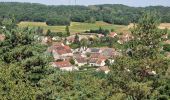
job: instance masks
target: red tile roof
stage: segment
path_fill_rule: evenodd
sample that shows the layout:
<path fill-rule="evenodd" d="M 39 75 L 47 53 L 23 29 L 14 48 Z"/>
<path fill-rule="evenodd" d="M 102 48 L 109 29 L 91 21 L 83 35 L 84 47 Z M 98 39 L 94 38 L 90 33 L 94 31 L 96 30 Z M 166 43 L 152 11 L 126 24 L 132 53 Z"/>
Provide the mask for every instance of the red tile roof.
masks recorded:
<path fill-rule="evenodd" d="M 111 37 L 115 37 L 117 34 L 118 33 L 112 32 L 108 35 Z"/>
<path fill-rule="evenodd" d="M 57 43 L 59 44 L 54 44 L 51 48 L 52 50 L 56 50 L 54 51 L 61 55 L 63 54 L 72 53 L 71 48 L 70 47 L 65 45 L 61 43 Z"/>
<path fill-rule="evenodd" d="M 70 62 L 68 61 L 60 61 L 58 62 L 54 62 L 55 65 L 60 68 L 67 67 L 71 67 L 72 66 Z"/>

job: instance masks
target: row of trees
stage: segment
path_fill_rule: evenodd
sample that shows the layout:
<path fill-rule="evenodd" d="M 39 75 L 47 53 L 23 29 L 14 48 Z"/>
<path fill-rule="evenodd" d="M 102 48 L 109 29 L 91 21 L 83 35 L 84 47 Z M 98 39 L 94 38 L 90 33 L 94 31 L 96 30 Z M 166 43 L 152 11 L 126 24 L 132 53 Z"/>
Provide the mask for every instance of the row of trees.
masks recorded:
<path fill-rule="evenodd" d="M 48 6 L 39 4 L 21 3 L 0 3 L 0 16 L 1 18 L 8 17 L 12 15 L 15 15 L 16 19 L 18 22 L 23 21 L 34 21 L 47 22 L 48 25 L 69 25 L 70 23 L 70 21 L 81 22 L 88 22 L 93 23 L 96 21 L 102 21 L 114 24 L 122 24 L 126 25 L 132 22 L 137 22 L 137 19 L 141 16 L 142 12 L 146 10 L 146 11 L 153 10 L 153 9 L 159 13 L 161 13 L 159 15 L 162 20 L 162 22 L 170 22 L 169 18 L 170 16 L 169 7 L 158 6 L 154 7 L 149 7 L 143 8 L 139 7 L 130 7 L 123 5 L 101 5 L 87 6 L 89 7 L 83 6 Z"/>

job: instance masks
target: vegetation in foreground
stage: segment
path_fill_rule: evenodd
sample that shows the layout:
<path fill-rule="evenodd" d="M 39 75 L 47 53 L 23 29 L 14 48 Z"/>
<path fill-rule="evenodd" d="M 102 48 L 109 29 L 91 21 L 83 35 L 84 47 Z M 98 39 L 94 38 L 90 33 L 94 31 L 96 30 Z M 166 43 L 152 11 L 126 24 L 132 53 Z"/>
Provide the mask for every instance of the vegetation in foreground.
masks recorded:
<path fill-rule="evenodd" d="M 66 72 L 62 72 L 52 68 L 48 64 L 50 61 L 50 55 L 49 57 L 44 54 L 46 47 L 38 43 L 34 40 L 33 36 L 36 31 L 27 28 L 21 29 L 14 24 L 16 20 L 12 20 L 11 19 L 12 23 L 1 23 L 2 26 L 6 26 L 6 28 L 1 30 L 7 37 L 4 41 L 0 42 L 0 95 L 1 99 L 6 100 L 12 100 L 10 99 L 18 100 L 29 99 L 38 100 L 45 99 L 49 100 L 54 99 L 80 99 L 85 100 L 89 99 L 114 100 L 144 100 L 148 99 L 153 100 L 168 100 L 170 97 L 170 75 L 167 71 L 169 67 L 169 59 L 163 56 L 160 51 L 161 36 L 167 33 L 166 30 L 162 31 L 157 28 L 159 24 L 155 17 L 149 14 L 145 14 L 139 21 L 137 26 L 135 26 L 131 32 L 135 38 L 128 43 L 128 45 L 130 50 L 121 57 L 117 58 L 116 59 L 114 64 L 110 66 L 111 72 L 107 75 L 101 73 L 97 73 L 93 71 L 90 71 L 86 73 Z M 156 73 L 154 74 L 149 74 L 150 70 Z"/>

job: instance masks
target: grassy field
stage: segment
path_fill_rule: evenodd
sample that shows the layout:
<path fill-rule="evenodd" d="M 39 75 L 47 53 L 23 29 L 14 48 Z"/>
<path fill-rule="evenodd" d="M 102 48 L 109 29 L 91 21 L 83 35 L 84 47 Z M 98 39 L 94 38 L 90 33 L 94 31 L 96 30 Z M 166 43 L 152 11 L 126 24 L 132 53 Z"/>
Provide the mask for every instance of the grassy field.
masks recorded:
<path fill-rule="evenodd" d="M 119 33 L 122 32 L 127 32 L 128 34 L 129 30 L 129 27 L 130 29 L 133 25 L 131 24 L 127 26 L 123 25 L 116 25 L 110 24 L 100 21 L 99 21 L 95 23 L 87 23 L 73 22 L 71 23 L 70 28 L 71 33 L 75 33 L 82 32 L 92 29 L 99 29 L 97 28 L 101 27 L 105 29 L 114 29 L 116 33 L 117 32 Z M 47 31 L 49 29 L 54 32 L 64 32 L 65 30 L 65 26 L 49 26 L 45 24 L 47 23 L 43 22 L 21 22 L 17 25 L 19 25 L 19 27 L 41 27 L 45 30 L 43 31 Z M 159 27 L 161 29 L 168 28 L 170 33 L 170 23 L 161 23 Z"/>
<path fill-rule="evenodd" d="M 116 25 L 110 24 L 100 21 L 97 22 L 93 24 L 91 23 L 87 23 L 73 22 L 71 23 L 70 28 L 71 33 L 83 32 L 91 29 L 99 29 L 97 28 L 101 27 L 105 29 L 113 29 L 117 32 L 126 32 L 128 31 L 128 27 L 123 25 Z M 65 26 L 49 26 L 45 24 L 47 23 L 43 22 L 21 22 L 17 25 L 19 25 L 19 27 L 42 27 L 46 32 L 49 29 L 54 32 L 64 32 L 65 30 Z"/>

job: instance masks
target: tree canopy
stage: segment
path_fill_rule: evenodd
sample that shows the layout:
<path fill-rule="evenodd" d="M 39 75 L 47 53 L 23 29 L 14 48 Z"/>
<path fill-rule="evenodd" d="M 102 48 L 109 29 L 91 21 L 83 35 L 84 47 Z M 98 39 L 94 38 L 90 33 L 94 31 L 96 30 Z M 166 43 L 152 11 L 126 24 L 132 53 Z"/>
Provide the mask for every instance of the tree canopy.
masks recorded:
<path fill-rule="evenodd" d="M 140 17 L 141 16 L 142 16 L 143 11 L 147 11 L 154 10 L 159 13 L 159 15 L 161 18 L 161 22 L 170 22 L 169 18 L 170 16 L 170 7 L 157 6 L 143 7 L 131 7 L 123 5 L 118 4 L 110 5 L 103 5 L 83 6 L 49 6 L 40 4 L 22 3 L 5 3 L 1 2 L 0 5 L 0 17 L 3 18 L 9 18 L 7 17 L 14 15 L 16 18 L 16 22 L 25 21 L 45 22 L 49 25 L 69 25 L 70 21 L 81 22 L 88 22 L 93 23 L 96 21 L 102 21 L 114 24 L 121 24 L 126 25 L 133 22 L 137 22 Z"/>

